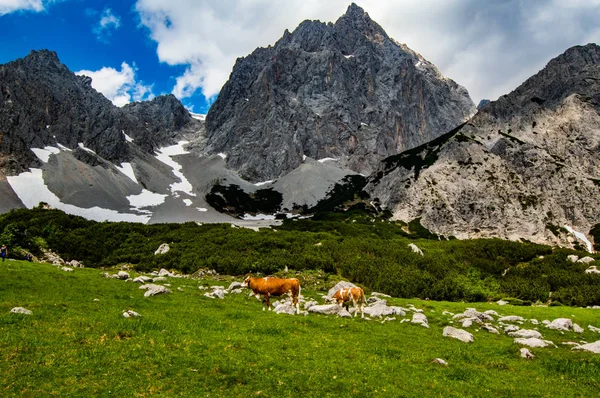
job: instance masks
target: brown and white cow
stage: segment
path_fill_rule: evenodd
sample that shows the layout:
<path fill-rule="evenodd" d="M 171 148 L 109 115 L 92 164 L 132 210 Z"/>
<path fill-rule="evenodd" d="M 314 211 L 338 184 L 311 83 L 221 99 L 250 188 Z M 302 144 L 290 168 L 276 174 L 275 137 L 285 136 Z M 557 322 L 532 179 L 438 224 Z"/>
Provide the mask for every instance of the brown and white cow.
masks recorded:
<path fill-rule="evenodd" d="M 355 309 L 354 316 L 356 316 L 357 312 L 361 312 L 361 317 L 364 318 L 364 307 L 366 302 L 364 292 L 362 288 L 358 287 L 350 287 L 346 288 L 343 288 L 334 293 L 332 297 L 332 301 L 336 301 L 338 305 L 343 305 L 351 301 L 352 301 Z"/>
<path fill-rule="evenodd" d="M 263 295 L 266 306 L 270 311 L 270 296 L 281 296 L 289 293 L 292 298 L 292 303 L 295 308 L 297 313 L 299 313 L 299 306 L 298 299 L 301 289 L 299 280 L 296 278 L 287 279 L 270 277 L 262 278 L 256 278 L 248 276 L 242 283 L 242 287 L 247 287 L 251 289 L 256 296 Z"/>

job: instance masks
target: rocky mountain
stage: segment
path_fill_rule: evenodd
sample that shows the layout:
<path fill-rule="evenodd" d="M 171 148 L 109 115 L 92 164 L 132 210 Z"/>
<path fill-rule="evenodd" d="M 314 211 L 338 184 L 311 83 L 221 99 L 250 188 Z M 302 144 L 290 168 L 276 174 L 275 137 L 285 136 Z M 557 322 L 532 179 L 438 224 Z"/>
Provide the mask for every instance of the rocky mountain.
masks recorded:
<path fill-rule="evenodd" d="M 227 167 L 238 171 L 243 178 L 253 182 L 268 180 L 284 175 L 301 165 L 306 157 L 314 159 L 335 158 L 340 166 L 365 174 L 370 173 L 381 159 L 425 143 L 449 131 L 473 115 L 475 108 L 466 90 L 453 81 L 442 76 L 435 66 L 404 45 L 395 41 L 357 5 L 352 4 L 344 15 L 333 24 L 307 20 L 291 33 L 287 31 L 275 45 L 258 49 L 248 56 L 237 60 L 230 77 L 207 115 L 206 122 L 208 153 L 223 153 L 227 155 Z"/>
<path fill-rule="evenodd" d="M 126 135 L 136 140 L 136 144 L 149 154 L 159 146 L 170 143 L 189 126 L 190 130 L 199 129 L 199 122 L 195 121 L 174 96 L 162 96 L 148 102 L 130 104 L 122 108 L 115 107 L 110 101 L 91 87 L 91 77 L 77 76 L 61 63 L 54 52 L 43 50 L 32 52 L 24 58 L 2 65 L 0 72 L 0 170 L 9 175 L 23 171 L 33 164 L 40 164 L 30 148 L 56 147 L 58 143 L 69 149 L 76 151 L 80 160 L 94 161 L 78 147 L 80 143 L 93 151 L 101 158 L 113 162 L 129 161 L 133 155 L 126 141 Z"/>
<path fill-rule="evenodd" d="M 430 143 L 384 160 L 378 171 L 370 177 L 366 190 L 389 208 L 397 219 L 408 220 L 420 218 L 423 225 L 437 233 L 461 238 L 498 237 L 548 243 L 576 244 L 590 246 L 585 237 L 593 226 L 600 223 L 600 92 L 600 47 L 594 44 L 572 48 L 549 62 L 547 66 L 512 92 L 485 106 L 467 123 Z"/>

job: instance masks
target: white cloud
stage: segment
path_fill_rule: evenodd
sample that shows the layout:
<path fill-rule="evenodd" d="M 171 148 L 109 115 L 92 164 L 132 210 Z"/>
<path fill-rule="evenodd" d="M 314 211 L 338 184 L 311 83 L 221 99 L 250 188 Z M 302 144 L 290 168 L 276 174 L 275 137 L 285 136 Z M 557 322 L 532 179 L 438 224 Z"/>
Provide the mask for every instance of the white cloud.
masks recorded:
<path fill-rule="evenodd" d="M 552 58 L 574 45 L 600 41 L 600 29 L 597 22 L 600 18 L 600 0 L 538 0 L 534 1 L 512 0 L 454 0 L 450 1 L 428 0 L 356 0 L 392 37 L 407 45 L 438 66 L 442 73 L 466 87 L 475 101 L 485 97 L 493 99 L 510 91 L 539 70 Z M 245 56 L 256 48 L 274 44 L 286 28 L 293 31 L 304 19 L 318 19 L 326 22 L 334 21 L 343 14 L 349 4 L 349 0 L 289 0 L 285 1 L 265 0 L 225 0 L 217 2 L 209 0 L 138 0 L 135 6 L 143 25 L 149 29 L 151 38 L 157 43 L 157 53 L 160 60 L 171 65 L 187 65 L 187 71 L 177 79 L 173 93 L 180 98 L 188 97 L 199 88 L 207 98 L 216 95 L 228 77 L 237 57 Z"/>
<path fill-rule="evenodd" d="M 29 11 L 40 12 L 45 10 L 45 3 L 49 3 L 49 1 L 35 0 L 0 0 L 0 16 L 14 12 L 21 11 Z"/>
<path fill-rule="evenodd" d="M 93 30 L 98 40 L 104 42 L 108 42 L 113 31 L 119 29 L 121 25 L 121 18 L 113 13 L 112 9 L 107 8 L 101 13 L 99 22 L 96 25 Z M 89 15 L 88 11 L 85 12 Z"/>
<path fill-rule="evenodd" d="M 155 97 L 152 93 L 152 85 L 144 85 L 142 81 L 136 82 L 136 68 L 134 63 L 133 67 L 123 61 L 120 72 L 113 67 L 104 67 L 97 71 L 82 70 L 74 73 L 78 75 L 84 75 L 92 78 L 92 87 L 109 99 L 117 106 L 122 106 L 130 102 L 151 99 Z"/>

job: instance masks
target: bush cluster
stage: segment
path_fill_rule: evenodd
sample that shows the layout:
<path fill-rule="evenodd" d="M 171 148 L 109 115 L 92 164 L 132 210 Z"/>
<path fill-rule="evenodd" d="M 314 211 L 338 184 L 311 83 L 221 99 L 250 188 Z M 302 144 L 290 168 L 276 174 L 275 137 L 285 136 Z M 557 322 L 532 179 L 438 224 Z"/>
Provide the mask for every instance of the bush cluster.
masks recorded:
<path fill-rule="evenodd" d="M 53 210 L 34 209 L 30 210 L 16 210 L 0 216 L 0 239 L 17 253 L 17 247 L 39 256 L 42 250 L 51 248 L 67 260 L 76 259 L 91 267 L 108 267 L 126 263 L 134 265 L 140 271 L 164 268 L 190 273 L 203 268 L 214 269 L 222 274 L 239 275 L 250 273 L 267 275 L 275 273 L 286 267 L 291 270 L 320 270 L 345 277 L 370 289 L 400 297 L 446 300 L 483 301 L 511 297 L 524 303 L 540 301 L 582 306 L 600 304 L 600 277 L 585 274 L 586 265 L 568 262 L 567 255 L 577 252 L 540 245 L 492 239 L 465 240 L 423 239 L 431 235 L 418 223 L 406 224 L 387 221 L 359 210 L 336 213 L 320 213 L 312 219 L 286 221 L 275 230 L 262 229 L 258 232 L 225 224 L 198 225 L 194 223 L 172 224 L 99 223 Z M 172 249 L 167 255 L 154 255 L 155 250 L 163 243 L 168 243 Z M 413 242 L 424 251 L 424 256 L 413 253 L 409 246 Z"/>

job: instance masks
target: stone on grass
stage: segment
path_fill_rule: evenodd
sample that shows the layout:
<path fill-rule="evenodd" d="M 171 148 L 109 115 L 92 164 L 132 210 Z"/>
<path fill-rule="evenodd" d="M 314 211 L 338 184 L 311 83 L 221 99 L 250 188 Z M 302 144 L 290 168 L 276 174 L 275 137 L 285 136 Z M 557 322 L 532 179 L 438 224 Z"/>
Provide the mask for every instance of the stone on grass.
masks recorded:
<path fill-rule="evenodd" d="M 509 303 L 503 300 L 498 300 L 496 303 L 501 306 L 507 305 Z"/>
<path fill-rule="evenodd" d="M 293 315 L 296 313 L 296 309 L 291 304 L 286 302 L 287 303 L 280 303 L 274 307 L 274 312 L 278 314 L 286 314 Z"/>
<path fill-rule="evenodd" d="M 213 289 L 213 291 L 208 293 L 205 293 L 204 296 L 206 297 L 213 298 L 224 299 L 225 295 L 225 293 L 223 289 Z"/>
<path fill-rule="evenodd" d="M 118 279 L 125 280 L 129 279 L 130 277 L 129 273 L 128 273 L 124 271 L 120 271 L 117 273 Z"/>
<path fill-rule="evenodd" d="M 169 245 L 166 243 L 164 243 L 159 246 L 159 248 L 155 251 L 154 255 L 159 255 L 167 253 L 170 249 Z"/>
<path fill-rule="evenodd" d="M 522 358 L 528 359 L 532 359 L 535 357 L 532 352 L 528 350 L 530 349 L 525 348 L 521 348 L 520 350 L 520 354 Z"/>
<path fill-rule="evenodd" d="M 158 277 L 153 278 L 153 282 L 166 282 L 168 279 L 165 277 L 160 276 Z"/>
<path fill-rule="evenodd" d="M 489 333 L 496 334 L 500 334 L 500 333 L 496 328 L 489 324 L 484 324 L 482 327 L 482 329 L 488 331 Z"/>
<path fill-rule="evenodd" d="M 499 317 L 499 315 L 496 311 L 492 310 L 488 310 L 484 312 L 484 313 L 488 315 L 493 316 Z"/>
<path fill-rule="evenodd" d="M 506 316 L 498 319 L 498 322 L 523 322 L 525 319 L 523 317 L 517 316 Z"/>
<path fill-rule="evenodd" d="M 66 267 L 62 267 L 61 270 L 67 272 L 72 272 L 74 271 L 73 268 Z"/>
<path fill-rule="evenodd" d="M 436 358 L 431 362 L 433 363 L 442 364 L 440 365 L 448 366 L 448 365 L 447 361 L 444 360 L 440 358 Z"/>
<path fill-rule="evenodd" d="M 514 332 L 510 332 L 507 334 L 511 337 L 526 338 L 536 338 L 541 339 L 542 337 L 541 333 L 535 330 L 532 330 L 522 329 Z"/>
<path fill-rule="evenodd" d="M 140 286 L 140 289 L 142 289 L 146 290 L 144 297 L 149 297 L 165 293 L 171 293 L 171 291 L 164 286 L 160 285 L 151 284 L 148 284 Z"/>
<path fill-rule="evenodd" d="M 22 307 L 15 307 L 10 310 L 10 313 L 22 314 L 27 315 L 32 315 L 32 311 L 29 310 Z"/>
<path fill-rule="evenodd" d="M 391 298 L 392 296 L 382 293 L 377 292 L 373 292 L 372 291 L 371 296 L 380 297 Z"/>
<path fill-rule="evenodd" d="M 572 329 L 573 327 L 573 323 L 571 319 L 565 318 L 558 318 L 549 323 L 546 327 L 550 329 L 562 331 L 568 331 Z"/>
<path fill-rule="evenodd" d="M 579 257 L 576 255 L 569 255 L 568 257 L 567 255 L 567 260 L 574 263 L 578 261 Z"/>
<path fill-rule="evenodd" d="M 163 268 L 162 267 L 158 273 L 158 276 L 161 277 L 172 276 L 172 273 L 167 270 Z"/>
<path fill-rule="evenodd" d="M 515 338 L 513 343 L 523 345 L 533 348 L 541 348 L 546 347 L 551 345 L 555 346 L 553 345 L 555 344 L 550 341 L 544 340 L 537 338 Z"/>
<path fill-rule="evenodd" d="M 577 324 L 573 324 L 573 331 L 576 333 L 584 333 L 584 329 L 580 326 Z"/>
<path fill-rule="evenodd" d="M 472 334 L 464 330 L 453 328 L 455 327 L 448 326 L 443 329 L 443 336 L 446 337 L 451 337 L 457 339 L 466 343 L 473 342 L 474 338 Z"/>
<path fill-rule="evenodd" d="M 391 315 L 396 315 L 395 310 L 390 307 L 387 307 L 386 300 L 382 300 L 364 308 L 364 314 L 373 317 L 381 317 Z"/>
<path fill-rule="evenodd" d="M 411 323 L 415 324 L 419 324 L 424 327 L 429 328 L 427 317 L 424 314 L 420 313 L 414 313 L 412 318 Z"/>
<path fill-rule="evenodd" d="M 588 328 L 590 331 L 600 333 L 600 328 L 594 327 L 596 326 L 588 325 Z"/>
<path fill-rule="evenodd" d="M 226 290 L 231 291 L 237 289 L 242 288 L 242 284 L 239 282 L 236 281 L 232 282 Z"/>
<path fill-rule="evenodd" d="M 130 310 L 127 310 L 123 312 L 123 317 L 127 318 L 134 317 L 138 317 L 142 316 L 138 313 L 134 311 Z"/>
<path fill-rule="evenodd" d="M 311 307 L 315 305 L 318 305 L 318 302 L 314 300 L 310 300 L 306 302 L 304 302 L 304 309 L 307 310 Z"/>
<path fill-rule="evenodd" d="M 595 266 L 591 266 L 585 270 L 585 273 L 588 274 L 600 274 L 600 270 L 594 265 Z"/>
<path fill-rule="evenodd" d="M 335 315 L 339 313 L 343 308 L 343 307 L 336 304 L 326 304 L 324 305 L 314 305 L 309 308 L 308 309 L 309 312 L 327 315 Z"/>
<path fill-rule="evenodd" d="M 133 278 L 133 282 L 140 283 L 144 283 L 153 282 L 153 279 L 147 276 L 139 276 L 134 279 Z"/>
<path fill-rule="evenodd" d="M 421 249 L 417 247 L 414 243 L 412 243 L 407 246 L 411 249 L 412 252 L 417 254 L 421 256 L 425 256 L 424 255 Z"/>
<path fill-rule="evenodd" d="M 600 340 L 593 343 L 592 343 L 581 345 L 577 347 L 571 348 L 574 350 L 582 350 L 591 352 L 596 354 L 600 354 Z"/>
<path fill-rule="evenodd" d="M 595 261 L 594 258 L 587 256 L 576 261 L 579 263 L 587 264 Z"/>
<path fill-rule="evenodd" d="M 80 262 L 76 260 L 72 260 L 66 264 L 70 265 L 71 267 L 78 268 L 84 268 L 84 265 Z"/>

